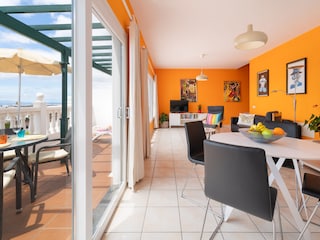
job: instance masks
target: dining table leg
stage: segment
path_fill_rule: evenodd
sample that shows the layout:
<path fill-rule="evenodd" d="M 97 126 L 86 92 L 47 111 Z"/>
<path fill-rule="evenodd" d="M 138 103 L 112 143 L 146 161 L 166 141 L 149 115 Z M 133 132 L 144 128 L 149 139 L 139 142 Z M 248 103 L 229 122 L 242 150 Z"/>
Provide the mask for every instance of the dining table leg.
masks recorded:
<path fill-rule="evenodd" d="M 28 164 L 28 158 L 27 160 L 28 153 L 28 149 L 26 148 L 24 148 L 24 154 L 21 153 L 21 149 L 16 149 L 16 156 L 20 157 L 21 170 L 22 170 L 24 178 L 24 182 L 28 184 L 30 189 L 30 194 L 31 202 L 35 202 L 34 186 L 31 174 L 32 174 L 30 168 Z"/>
<path fill-rule="evenodd" d="M 304 226 L 304 222 L 294 201 L 291 196 L 287 187 L 272 157 L 271 156 L 267 156 L 267 163 L 274 178 L 282 194 L 284 199 L 286 202 L 299 231 L 303 231 L 302 230 Z M 306 230 L 304 237 L 304 239 L 311 239 L 311 235 L 309 230 Z"/>
<path fill-rule="evenodd" d="M 20 157 L 16 164 L 16 183 L 16 213 L 21 213 L 22 211 L 22 188 L 21 183 L 22 185 L 21 173 L 22 169 L 21 168 L 21 159 Z"/>

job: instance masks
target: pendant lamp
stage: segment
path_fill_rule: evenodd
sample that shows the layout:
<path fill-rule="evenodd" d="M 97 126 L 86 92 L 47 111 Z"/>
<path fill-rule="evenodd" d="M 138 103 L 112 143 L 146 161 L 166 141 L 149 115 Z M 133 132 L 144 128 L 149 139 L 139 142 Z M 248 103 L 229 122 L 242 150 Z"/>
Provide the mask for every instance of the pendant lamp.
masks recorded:
<path fill-rule="evenodd" d="M 203 67 L 202 65 L 200 74 L 196 76 L 196 80 L 199 81 L 206 81 L 208 80 L 208 76 L 203 73 Z M 203 60 L 205 56 L 205 55 L 206 54 L 201 54 L 200 58 L 201 57 Z"/>
<path fill-rule="evenodd" d="M 235 38 L 234 43 L 235 48 L 242 50 L 248 50 L 257 48 L 261 47 L 265 45 L 268 39 L 267 35 L 263 32 L 257 31 L 253 31 L 253 25 L 249 23 L 247 32 L 241 34 Z"/>

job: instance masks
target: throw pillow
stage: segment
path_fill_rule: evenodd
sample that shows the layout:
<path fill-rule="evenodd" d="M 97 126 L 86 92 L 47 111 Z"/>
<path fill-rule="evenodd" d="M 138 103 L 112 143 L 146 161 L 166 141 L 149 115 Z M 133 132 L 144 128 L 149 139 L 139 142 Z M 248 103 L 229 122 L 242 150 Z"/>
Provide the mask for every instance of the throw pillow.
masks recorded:
<path fill-rule="evenodd" d="M 255 114 L 244 113 L 240 113 L 238 119 L 238 123 L 236 123 L 240 126 L 248 127 L 252 125 L 254 122 L 254 120 Z"/>
<path fill-rule="evenodd" d="M 208 113 L 207 116 L 206 120 L 206 124 L 212 125 L 216 125 L 220 123 L 222 114 L 220 113 L 212 114 Z"/>

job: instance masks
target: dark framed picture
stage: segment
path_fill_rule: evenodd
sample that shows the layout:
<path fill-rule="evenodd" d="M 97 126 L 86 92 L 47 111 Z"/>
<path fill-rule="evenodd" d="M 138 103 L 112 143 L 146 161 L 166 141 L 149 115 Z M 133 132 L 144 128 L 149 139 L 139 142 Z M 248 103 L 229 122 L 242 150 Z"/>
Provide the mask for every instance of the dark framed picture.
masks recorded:
<path fill-rule="evenodd" d="M 306 80 L 307 74 L 306 76 L 307 66 L 307 60 L 308 59 L 304 58 L 291 62 L 287 63 L 287 80 L 286 85 L 287 91 L 286 89 L 287 94 L 305 94 L 306 92 Z"/>
<path fill-rule="evenodd" d="M 257 73 L 257 87 L 258 96 L 268 96 L 269 94 L 269 70 L 264 70 Z"/>

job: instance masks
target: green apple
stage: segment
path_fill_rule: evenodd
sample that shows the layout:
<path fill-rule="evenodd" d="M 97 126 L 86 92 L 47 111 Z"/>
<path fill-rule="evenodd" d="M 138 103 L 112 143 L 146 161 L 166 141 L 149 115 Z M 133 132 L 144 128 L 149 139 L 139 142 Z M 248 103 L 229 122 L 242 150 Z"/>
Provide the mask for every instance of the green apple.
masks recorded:
<path fill-rule="evenodd" d="M 272 130 L 271 130 L 267 128 L 265 128 L 262 132 L 263 137 L 267 139 L 271 138 L 273 134 Z"/>

